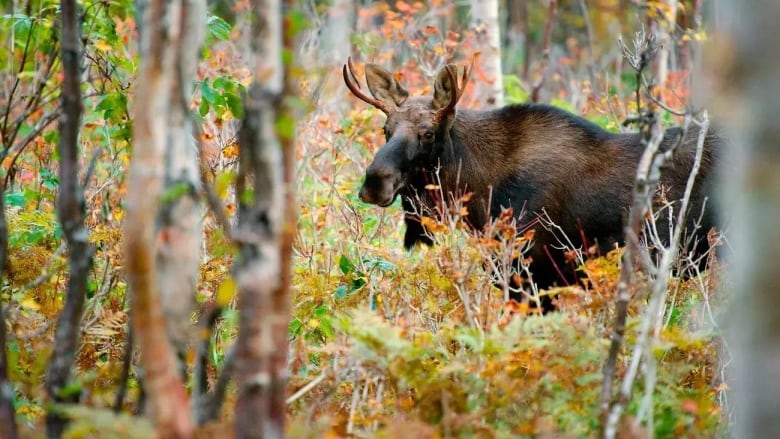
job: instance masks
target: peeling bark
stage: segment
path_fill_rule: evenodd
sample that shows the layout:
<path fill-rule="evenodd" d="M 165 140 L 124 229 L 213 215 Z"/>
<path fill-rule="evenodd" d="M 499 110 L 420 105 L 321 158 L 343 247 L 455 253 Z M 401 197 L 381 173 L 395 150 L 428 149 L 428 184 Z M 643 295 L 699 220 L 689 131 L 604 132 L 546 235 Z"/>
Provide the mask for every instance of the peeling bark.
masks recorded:
<path fill-rule="evenodd" d="M 239 291 L 240 321 L 235 353 L 235 369 L 238 391 L 235 418 L 236 438 L 276 438 L 284 436 L 288 341 L 287 336 L 290 313 L 290 268 L 291 248 L 295 227 L 294 194 L 291 186 L 294 151 L 291 132 L 277 131 L 276 122 L 284 117 L 283 97 L 286 91 L 282 58 L 282 6 L 280 0 L 252 0 L 252 8 L 259 12 L 252 28 L 252 60 L 255 81 L 245 99 L 245 116 L 240 134 L 241 150 L 237 191 L 240 195 L 238 228 L 234 234 L 241 250 L 234 269 Z"/>
<path fill-rule="evenodd" d="M 93 264 L 94 248 L 88 243 L 88 233 L 84 222 L 86 214 L 83 191 L 78 182 L 79 168 L 79 134 L 83 109 L 81 101 L 80 74 L 82 55 L 77 6 L 75 0 L 62 0 L 61 5 L 62 35 L 61 52 L 63 68 L 62 105 L 59 124 L 60 136 L 58 147 L 60 158 L 60 183 L 57 205 L 58 217 L 68 249 L 68 265 L 70 277 L 68 283 L 65 304 L 57 323 L 52 354 L 47 371 L 45 388 L 52 402 L 75 402 L 79 400 L 80 393 L 63 394 L 71 378 L 71 371 L 79 348 L 80 334 L 80 325 L 87 288 L 88 279 Z M 47 436 L 54 438 L 61 437 L 68 421 L 54 407 L 47 413 Z"/>
<path fill-rule="evenodd" d="M 180 36 L 171 40 L 173 63 L 167 138 L 164 160 L 164 196 L 158 219 L 160 227 L 157 252 L 157 274 L 162 302 L 168 324 L 168 332 L 179 356 L 183 358 L 187 346 L 195 341 L 191 319 L 196 307 L 195 296 L 199 271 L 202 230 L 202 210 L 198 202 L 201 184 L 198 148 L 193 137 L 193 123 L 189 116 L 189 103 L 198 60 L 198 54 L 204 35 L 205 0 L 191 0 L 182 2 Z"/>
<path fill-rule="evenodd" d="M 189 310 L 193 306 L 200 245 L 200 211 L 196 201 L 199 179 L 197 151 L 191 137 L 191 123 L 188 119 L 187 103 L 201 38 L 205 5 L 204 0 L 174 1 L 149 0 L 144 6 L 140 50 L 142 60 L 139 73 L 134 120 L 134 153 L 131 161 L 125 230 L 125 259 L 128 282 L 132 295 L 132 324 L 141 352 L 141 359 L 145 374 L 144 388 L 148 396 L 149 412 L 155 422 L 159 437 L 192 437 L 193 424 L 189 407 L 189 399 L 179 372 L 176 350 L 182 352 L 189 335 Z M 170 337 L 159 336 L 168 333 Z"/>

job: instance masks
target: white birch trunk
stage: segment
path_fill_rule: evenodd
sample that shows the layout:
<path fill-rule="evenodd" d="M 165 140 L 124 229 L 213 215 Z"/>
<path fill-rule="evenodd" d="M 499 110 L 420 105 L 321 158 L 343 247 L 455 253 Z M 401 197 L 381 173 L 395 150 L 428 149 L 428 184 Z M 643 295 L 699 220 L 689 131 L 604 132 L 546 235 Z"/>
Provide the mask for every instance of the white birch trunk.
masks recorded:
<path fill-rule="evenodd" d="M 708 48 L 716 65 L 710 65 L 707 70 L 719 74 L 721 82 L 712 93 L 723 121 L 729 126 L 732 143 L 724 162 L 722 186 L 726 189 L 722 207 L 723 215 L 729 219 L 729 242 L 733 250 L 730 281 L 732 309 L 728 316 L 733 358 L 733 398 L 728 405 L 737 413 L 733 437 L 750 438 L 780 437 L 780 286 L 777 253 L 780 249 L 780 155 L 777 116 L 780 111 L 780 42 L 776 35 L 777 24 L 780 20 L 780 3 L 775 0 L 720 0 L 716 5 L 723 7 L 718 15 L 728 22 L 726 32 Z"/>
<path fill-rule="evenodd" d="M 342 65 L 351 53 L 351 43 L 350 38 L 355 20 L 355 9 L 354 0 L 333 0 L 328 12 L 327 18 L 322 31 L 322 36 L 319 51 L 319 60 L 321 66 Z"/>
<path fill-rule="evenodd" d="M 157 250 L 157 274 L 162 302 L 168 323 L 168 332 L 179 354 L 184 354 L 187 344 L 193 341 L 193 326 L 191 322 L 196 305 L 195 296 L 199 270 L 202 230 L 202 210 L 199 203 L 199 194 L 201 189 L 198 150 L 195 142 L 189 107 L 193 79 L 196 73 L 199 51 L 204 36 L 206 8 L 206 0 L 186 0 L 182 2 L 186 12 L 182 17 L 179 38 L 174 40 L 176 54 L 173 67 L 169 110 L 167 114 L 167 134 L 164 158 L 164 198 L 159 217 L 161 232 Z"/>
<path fill-rule="evenodd" d="M 141 359 L 145 372 L 144 385 L 149 401 L 149 413 L 156 425 L 158 437 L 191 437 L 193 429 L 188 396 L 180 375 L 179 365 L 166 332 L 181 340 L 185 340 L 191 315 L 188 311 L 193 302 L 195 278 L 198 268 L 199 233 L 197 153 L 192 152 L 191 133 L 188 128 L 188 106 L 192 78 L 204 25 L 205 0 L 143 1 L 140 47 L 141 61 L 137 83 L 133 133 L 133 153 L 130 167 L 125 228 L 125 268 L 132 299 L 132 321 L 142 355 Z"/>
<path fill-rule="evenodd" d="M 472 0 L 472 26 L 476 31 L 478 39 L 478 47 L 481 53 L 478 62 L 478 67 L 485 75 L 488 81 L 475 81 L 474 94 L 481 110 L 503 106 L 503 81 L 501 61 L 501 47 L 498 0 Z"/>

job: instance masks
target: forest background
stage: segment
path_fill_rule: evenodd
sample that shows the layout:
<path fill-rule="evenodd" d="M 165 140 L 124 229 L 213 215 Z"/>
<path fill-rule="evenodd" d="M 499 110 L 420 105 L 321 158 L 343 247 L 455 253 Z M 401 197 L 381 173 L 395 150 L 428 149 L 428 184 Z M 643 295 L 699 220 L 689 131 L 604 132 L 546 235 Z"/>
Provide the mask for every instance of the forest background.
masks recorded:
<path fill-rule="evenodd" d="M 704 24 L 735 9 L 701 0 L 396 1 L 206 2 L 105 0 L 65 1 L 2 1 L 0 48 L 1 227 L 0 436 L 90 437 L 212 436 L 229 431 L 245 437 L 688 437 L 729 436 L 736 412 L 727 382 L 734 354 L 721 326 L 730 319 L 730 284 L 723 263 L 712 256 L 704 272 L 684 252 L 668 266 L 627 270 L 622 249 L 601 256 L 579 248 L 587 283 L 555 290 L 558 312 L 539 317 L 531 308 L 504 301 L 483 261 L 495 254 L 515 254 L 527 246 L 530 235 L 499 243 L 461 228 L 461 213 L 427 220 L 438 245 L 409 252 L 402 250 L 402 213 L 397 204 L 383 210 L 357 200 L 363 172 L 383 140 L 381 113 L 349 97 L 340 69 L 351 56 L 359 72 L 370 61 L 394 71 L 414 94 L 430 94 L 432 79 L 447 62 L 475 66 L 460 106 L 478 109 L 529 101 L 547 103 L 583 116 L 610 131 L 637 131 L 652 113 L 664 127 L 710 123 L 695 95 L 723 89 L 711 105 L 738 124 L 754 113 L 739 105 L 728 79 L 752 77 L 735 67 L 744 54 L 743 32 L 722 40 Z M 735 313 L 758 327 L 766 303 L 758 300 Z M 741 286 L 759 285 L 760 262 L 736 274 Z M 702 43 L 724 43 L 714 59 L 703 60 Z M 776 233 L 752 254 L 756 259 L 770 248 Z M 713 232 L 711 242 L 729 248 L 728 240 Z M 775 188 L 770 171 L 757 187 Z M 258 211 L 269 215 L 263 224 L 252 224 Z M 166 177 L 154 181 L 147 169 L 157 169 Z M 762 20 L 758 7 L 746 19 Z M 758 91 L 754 103 L 772 100 Z M 262 372 L 269 383 L 252 381 Z"/>

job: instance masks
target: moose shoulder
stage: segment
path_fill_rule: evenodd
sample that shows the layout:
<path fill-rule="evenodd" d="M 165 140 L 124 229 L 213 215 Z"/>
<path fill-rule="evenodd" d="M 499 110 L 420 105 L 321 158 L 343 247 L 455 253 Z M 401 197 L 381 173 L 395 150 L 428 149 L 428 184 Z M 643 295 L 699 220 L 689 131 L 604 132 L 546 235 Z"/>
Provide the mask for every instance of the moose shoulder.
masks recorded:
<path fill-rule="evenodd" d="M 434 82 L 433 97 L 412 97 L 390 72 L 370 63 L 366 67 L 366 81 L 371 97 L 361 90 L 350 63 L 343 68 L 345 83 L 357 97 L 383 111 L 387 116 L 385 127 L 386 144 L 380 148 L 367 170 L 359 195 L 361 201 L 388 207 L 400 194 L 407 226 L 403 245 L 409 248 L 419 243 L 432 244 L 419 219 L 419 213 L 431 208 L 432 201 L 424 187 L 438 182 L 445 194 L 471 193 L 467 206 L 469 224 L 478 230 L 508 207 L 524 222 L 531 223 L 543 212 L 577 245 L 588 247 L 596 243 L 603 253 L 622 241 L 624 219 L 630 206 L 636 168 L 643 150 L 639 134 L 620 134 L 608 132 L 583 118 L 550 106 L 534 104 L 514 105 L 487 111 L 455 109 L 470 74 L 467 68 L 458 84 L 457 68 L 453 65 L 445 67 Z M 543 227 L 537 226 L 534 244 L 530 252 L 533 279 L 541 289 L 574 282 L 573 267 L 567 266 L 555 236 Z M 708 132 L 699 175 L 691 198 L 688 231 L 702 238 L 714 224 L 713 208 L 702 210 L 712 188 L 711 175 L 718 139 Z M 691 129 L 663 172 L 660 182 L 665 202 L 677 203 L 682 198 L 695 155 L 698 132 Z M 673 129 L 666 132 L 661 148 L 668 148 L 680 141 L 681 130 Z M 699 251 L 706 247 L 706 239 L 700 239 Z M 669 229 L 659 224 L 660 232 Z"/>

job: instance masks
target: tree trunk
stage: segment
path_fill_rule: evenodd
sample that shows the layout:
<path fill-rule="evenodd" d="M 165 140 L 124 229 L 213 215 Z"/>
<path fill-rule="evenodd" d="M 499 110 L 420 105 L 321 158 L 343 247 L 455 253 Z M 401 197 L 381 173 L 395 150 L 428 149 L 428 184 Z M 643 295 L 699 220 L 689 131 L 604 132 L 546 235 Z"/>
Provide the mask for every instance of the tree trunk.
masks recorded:
<path fill-rule="evenodd" d="M 780 3 L 775 0 L 722 1 L 717 5 L 724 7 L 719 16 L 726 21 L 727 32 L 712 50 L 716 62 L 730 61 L 728 65 L 710 65 L 710 72 L 724 72 L 716 99 L 719 107 L 730 116 L 722 119 L 729 124 L 733 146 L 723 163 L 727 165 L 722 183 L 725 189 L 722 213 L 730 218 L 730 242 L 734 251 L 731 266 L 733 303 L 732 342 L 734 361 L 733 371 L 736 415 L 735 437 L 780 437 L 780 317 L 780 271 L 777 266 L 777 252 L 780 247 L 780 232 L 777 222 L 780 217 L 780 150 L 777 143 L 780 133 L 777 116 L 780 111 L 780 88 L 776 79 L 780 76 L 780 42 L 774 33 L 780 16 Z"/>
<path fill-rule="evenodd" d="M 676 22 L 678 6 L 678 0 L 664 0 L 664 9 L 658 8 L 656 13 L 664 18 L 652 19 L 651 24 L 651 29 L 652 33 L 656 38 L 656 43 L 658 48 L 655 56 L 653 76 L 659 91 L 663 88 L 662 86 L 666 81 L 670 70 L 674 72 L 676 61 L 675 57 L 676 53 L 675 46 L 676 42 L 670 32 Z M 654 4 L 649 7 L 658 7 Z"/>
<path fill-rule="evenodd" d="M 479 107 L 483 109 L 495 108 L 503 105 L 503 81 L 501 61 L 501 50 L 500 27 L 498 8 L 498 0 L 472 0 L 472 27 L 475 28 L 478 41 L 478 47 L 481 52 L 478 65 L 486 77 L 485 81 L 476 81 L 475 89 L 475 95 L 479 103 Z"/>
<path fill-rule="evenodd" d="M 6 336 L 6 324 L 3 311 L 2 297 L 0 295 L 0 437 L 9 439 L 13 439 L 17 438 L 17 431 L 14 414 L 13 402 L 15 390 L 13 385 L 8 379 L 8 370 Z M 0 284 L 2 284 L 6 271 L 8 247 L 8 231 L 5 213 L 4 194 L 4 179 L 0 178 Z M 0 155 L 0 159 L 5 158 L 5 150 Z"/>
<path fill-rule="evenodd" d="M 80 346 L 81 320 L 87 289 L 88 278 L 92 268 L 94 249 L 88 242 L 89 235 L 84 223 L 86 213 L 83 192 L 79 184 L 79 134 L 83 109 L 81 99 L 80 77 L 82 56 L 80 30 L 76 0 L 62 0 L 61 5 L 62 10 L 61 19 L 62 32 L 61 51 L 63 68 L 62 103 L 60 118 L 60 140 L 58 146 L 60 158 L 60 183 L 57 204 L 58 217 L 68 249 L 68 269 L 70 276 L 68 283 L 65 304 L 57 323 L 52 354 L 47 371 L 46 388 L 49 399 L 53 402 L 76 402 L 79 398 L 79 392 L 63 393 L 71 378 L 71 370 Z M 66 424 L 66 418 L 60 415 L 58 407 L 52 407 L 47 414 L 47 435 L 51 438 L 62 437 Z"/>
<path fill-rule="evenodd" d="M 236 236 L 241 250 L 233 271 L 238 285 L 240 322 L 235 354 L 235 368 L 238 391 L 235 416 L 236 438 L 279 438 L 284 436 L 288 341 L 287 337 L 290 315 L 290 258 L 295 226 L 294 195 L 292 186 L 294 118 L 284 111 L 284 95 L 290 91 L 284 80 L 290 81 L 290 74 L 285 75 L 285 66 L 282 61 L 282 49 L 291 37 L 289 28 L 284 32 L 286 39 L 282 39 L 282 6 L 279 0 L 252 0 L 252 9 L 258 13 L 252 27 L 252 57 L 254 81 L 245 100 L 245 116 L 240 133 L 241 150 L 237 193 L 252 195 L 241 197 L 239 205 L 239 221 Z"/>
<path fill-rule="evenodd" d="M 195 141 L 189 106 L 200 50 L 204 35 L 204 18 L 206 14 L 206 0 L 187 0 L 182 3 L 184 8 L 179 37 L 172 39 L 173 66 L 168 117 L 166 147 L 164 161 L 164 195 L 158 219 L 157 275 L 163 307 L 168 324 L 168 332 L 180 358 L 184 358 L 187 346 L 194 342 L 193 326 L 191 321 L 196 305 L 195 297 L 199 273 L 202 230 L 201 225 L 202 211 L 199 204 L 201 185 L 198 148 Z"/>
<path fill-rule="evenodd" d="M 196 200 L 199 183 L 197 152 L 191 140 L 192 134 L 187 116 L 190 90 L 199 48 L 205 11 L 205 0 L 145 1 L 140 44 L 141 59 L 136 94 L 133 154 L 130 167 L 125 230 L 125 260 L 128 283 L 132 296 L 132 325 L 138 339 L 145 376 L 144 389 L 148 397 L 148 405 L 160 437 L 192 437 L 193 428 L 188 396 L 181 378 L 174 348 L 169 338 L 160 335 L 168 333 L 180 348 L 187 337 L 190 316 L 186 311 L 191 306 L 199 251 L 199 211 Z"/>
<path fill-rule="evenodd" d="M 327 18 L 322 31 L 322 36 L 320 40 L 319 55 L 320 67 L 329 66 L 338 66 L 342 65 L 351 53 L 351 44 L 350 37 L 355 28 L 356 16 L 355 0 L 333 0 L 328 10 Z"/>

